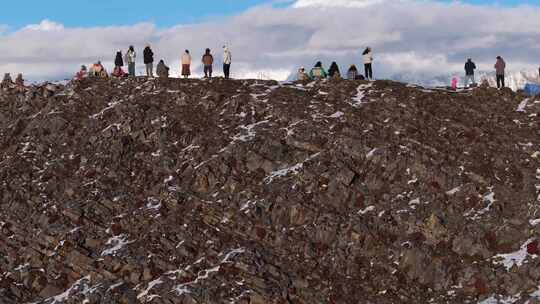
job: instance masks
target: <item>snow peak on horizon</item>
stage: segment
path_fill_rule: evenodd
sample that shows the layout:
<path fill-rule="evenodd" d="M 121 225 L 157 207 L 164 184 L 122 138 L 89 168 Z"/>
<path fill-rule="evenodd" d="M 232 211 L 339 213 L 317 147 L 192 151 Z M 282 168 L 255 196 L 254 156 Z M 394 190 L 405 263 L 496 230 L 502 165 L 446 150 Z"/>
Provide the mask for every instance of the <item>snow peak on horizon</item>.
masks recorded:
<path fill-rule="evenodd" d="M 458 86 L 464 86 L 465 74 L 452 73 L 436 75 L 430 75 L 414 73 L 396 73 L 389 77 L 389 79 L 400 82 L 419 85 L 427 87 L 449 87 L 453 77 L 458 77 Z M 522 89 L 528 83 L 540 83 L 540 79 L 538 71 L 516 71 L 514 72 L 506 72 L 505 79 L 506 87 L 508 87 L 515 91 Z M 480 84 L 486 79 L 491 87 L 496 87 L 496 77 L 495 72 L 479 71 L 475 73 L 475 79 L 476 83 Z"/>

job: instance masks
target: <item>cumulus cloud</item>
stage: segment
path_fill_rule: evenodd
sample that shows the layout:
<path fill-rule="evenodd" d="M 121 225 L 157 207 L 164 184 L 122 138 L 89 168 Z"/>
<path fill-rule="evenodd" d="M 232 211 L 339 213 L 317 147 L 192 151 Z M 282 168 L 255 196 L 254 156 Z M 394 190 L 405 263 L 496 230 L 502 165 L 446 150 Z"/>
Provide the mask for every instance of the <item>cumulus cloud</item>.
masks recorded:
<path fill-rule="evenodd" d="M 32 24 L 25 27 L 24 29 L 28 30 L 37 31 L 59 31 L 64 29 L 63 25 L 47 19 L 44 20 L 43 20 L 38 24 Z"/>
<path fill-rule="evenodd" d="M 149 23 L 121 26 L 82 28 L 66 27 L 49 20 L 11 32 L 0 34 L 0 71 L 23 72 L 31 79 L 53 79 L 71 76 L 81 64 L 87 64 L 99 59 L 111 68 L 116 49 L 124 49 L 133 44 L 140 51 L 138 67 L 142 68 L 142 49 L 146 43 L 151 43 L 158 60 L 162 58 L 171 66 L 173 74 L 179 72 L 179 59 L 184 49 L 189 49 L 193 55 L 195 75 L 201 75 L 200 57 L 206 47 L 211 47 L 216 57 L 216 65 L 220 65 L 221 45 L 229 44 L 233 53 L 233 76 L 241 78 L 246 77 L 284 79 L 299 66 L 311 67 L 315 61 L 322 60 L 327 67 L 331 61 L 336 61 L 344 71 L 351 64 L 361 65 L 361 52 L 368 45 L 374 49 L 376 77 L 382 78 L 413 79 L 420 81 L 441 75 L 462 72 L 465 59 L 472 56 L 481 70 L 491 70 L 496 56 L 501 55 L 506 59 L 510 70 L 537 69 L 540 52 L 540 8 L 531 6 L 511 7 L 470 5 L 457 2 L 447 3 L 417 0 L 298 0 L 285 7 L 260 6 L 234 16 L 218 18 L 195 24 L 159 28 Z"/>

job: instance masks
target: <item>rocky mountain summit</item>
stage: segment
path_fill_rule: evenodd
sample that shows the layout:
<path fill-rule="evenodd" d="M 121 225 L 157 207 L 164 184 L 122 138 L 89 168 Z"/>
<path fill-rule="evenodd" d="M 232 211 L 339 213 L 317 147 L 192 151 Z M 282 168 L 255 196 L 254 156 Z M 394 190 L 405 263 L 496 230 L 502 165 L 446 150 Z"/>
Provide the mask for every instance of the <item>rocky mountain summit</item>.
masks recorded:
<path fill-rule="evenodd" d="M 430 90 L 393 82 L 333 81 L 298 84 L 248 80 L 165 80 L 139 78 L 123 80 L 88 80 L 81 83 L 36 85 L 25 91 L 7 89 L 0 92 L 0 303 L 78 304 L 119 303 L 186 304 L 205 303 L 274 304 L 373 303 L 540 303 L 540 100 L 509 91 L 484 88 L 458 91 Z"/>

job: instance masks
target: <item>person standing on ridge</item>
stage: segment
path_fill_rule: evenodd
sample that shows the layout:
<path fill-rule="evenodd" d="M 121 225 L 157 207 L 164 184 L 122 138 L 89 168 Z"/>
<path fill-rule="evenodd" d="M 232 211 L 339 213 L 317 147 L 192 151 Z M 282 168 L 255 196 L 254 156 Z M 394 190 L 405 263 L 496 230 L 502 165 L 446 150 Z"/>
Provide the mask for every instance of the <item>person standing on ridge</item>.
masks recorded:
<path fill-rule="evenodd" d="M 223 46 L 224 51 L 223 56 L 223 70 L 225 79 L 229 79 L 230 77 L 230 68 L 232 61 L 232 55 L 228 47 L 227 46 Z"/>
<path fill-rule="evenodd" d="M 190 71 L 190 67 L 192 60 L 192 58 L 189 52 L 189 50 L 185 50 L 184 54 L 181 57 L 181 73 L 184 78 L 188 78 L 191 74 Z"/>
<path fill-rule="evenodd" d="M 146 72 L 148 77 L 153 77 L 153 68 L 154 54 L 149 44 L 148 44 L 143 51 L 144 63 L 146 67 Z"/>
<path fill-rule="evenodd" d="M 120 68 L 124 66 L 123 58 L 121 50 L 118 50 L 116 54 L 115 61 L 115 69 L 118 68 Z"/>
<path fill-rule="evenodd" d="M 340 71 L 338 66 L 336 62 L 334 62 L 336 61 L 332 62 L 330 67 L 328 71 L 329 78 L 341 78 Z"/>
<path fill-rule="evenodd" d="M 128 70 L 129 76 L 134 77 L 135 77 L 135 67 L 136 53 L 133 46 L 130 46 L 128 50 L 125 55 L 125 60 L 128 66 Z"/>
<path fill-rule="evenodd" d="M 506 64 L 504 60 L 501 56 L 497 56 L 496 58 L 497 60 L 495 65 L 494 66 L 496 73 L 497 88 L 504 88 L 505 86 L 505 72 Z"/>
<path fill-rule="evenodd" d="M 465 80 L 465 85 L 463 86 L 468 87 L 469 85 L 469 81 L 473 86 L 475 83 L 474 72 L 476 68 L 476 66 L 474 62 L 473 62 L 471 58 L 469 58 L 465 64 L 464 68 L 466 73 Z"/>
<path fill-rule="evenodd" d="M 372 69 L 373 57 L 372 49 L 368 46 L 364 51 L 362 55 L 363 55 L 363 60 L 365 71 L 365 76 L 366 80 L 373 80 L 373 73 Z"/>
<path fill-rule="evenodd" d="M 212 55 L 211 54 L 211 50 L 208 48 L 207 48 L 202 58 L 202 63 L 204 67 L 204 70 L 205 78 L 212 78 L 213 67 L 213 63 L 214 59 Z"/>
<path fill-rule="evenodd" d="M 315 65 L 310 72 L 310 78 L 318 80 L 326 78 L 328 75 L 328 74 L 322 66 L 322 62 L 318 61 Z"/>

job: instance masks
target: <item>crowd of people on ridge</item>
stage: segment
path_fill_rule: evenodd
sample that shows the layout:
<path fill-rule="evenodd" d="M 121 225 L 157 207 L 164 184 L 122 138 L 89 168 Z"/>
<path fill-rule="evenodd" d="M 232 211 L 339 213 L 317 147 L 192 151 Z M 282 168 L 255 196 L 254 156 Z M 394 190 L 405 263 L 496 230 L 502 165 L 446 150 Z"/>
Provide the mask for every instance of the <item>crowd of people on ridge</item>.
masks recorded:
<path fill-rule="evenodd" d="M 120 78 L 125 77 L 136 77 L 135 67 L 137 55 L 134 46 L 129 46 L 128 50 L 123 57 L 121 49 L 117 51 L 114 62 L 114 69 L 110 76 Z M 108 78 L 109 75 L 100 60 L 91 65 L 89 69 L 83 64 L 80 69 L 76 74 L 74 80 L 81 80 L 88 77 L 97 78 Z M 154 52 L 148 43 L 143 50 L 143 64 L 144 62 L 147 77 L 154 78 Z M 180 59 L 180 69 L 182 77 L 188 78 L 191 74 L 192 57 L 189 50 L 185 50 Z M 205 78 L 212 78 L 214 58 L 209 47 L 205 51 L 201 61 L 204 69 Z M 232 56 L 231 52 L 227 46 L 223 46 L 223 71 L 225 79 L 230 79 L 230 69 L 232 61 Z M 156 67 L 156 73 L 159 78 L 168 78 L 170 69 L 161 58 Z M 125 62 L 129 68 L 127 74 L 123 69 Z"/>
<path fill-rule="evenodd" d="M 331 63 L 330 67 L 327 72 L 323 66 L 321 61 L 318 61 L 311 70 L 308 74 L 303 66 L 298 71 L 297 79 L 300 81 L 314 80 L 318 80 L 328 78 L 342 78 L 338 65 L 335 61 Z M 357 68 L 354 64 L 349 67 L 347 74 L 346 79 L 351 80 L 373 80 L 373 71 L 372 67 L 373 59 L 373 53 L 371 48 L 367 47 L 364 51 L 362 55 L 362 59 L 364 66 L 364 76 L 360 75 Z"/>
<path fill-rule="evenodd" d="M 130 46 L 123 57 L 121 49 L 117 51 L 114 62 L 114 68 L 111 76 L 120 78 L 125 77 L 136 77 L 136 71 L 135 67 L 137 55 L 134 46 Z M 303 66 L 298 70 L 297 79 L 299 81 L 318 80 L 328 78 L 342 78 L 338 64 L 334 61 L 326 72 L 321 61 L 318 61 L 308 74 Z M 373 80 L 373 71 L 372 64 L 374 60 L 372 48 L 368 46 L 362 53 L 362 60 L 364 67 L 364 75 L 360 74 L 357 68 L 354 64 L 350 66 L 345 77 L 343 77 L 349 80 Z M 101 61 L 97 61 L 88 68 L 83 64 L 74 77 L 74 80 L 81 80 L 88 77 L 97 78 L 106 78 L 110 77 Z M 505 88 L 505 75 L 506 63 L 501 56 L 497 56 L 495 65 L 494 66 L 496 77 L 497 88 Z M 464 68 L 465 72 L 464 83 L 464 87 L 476 86 L 475 77 L 476 64 L 469 58 L 466 62 Z M 143 61 L 145 65 L 146 73 L 146 77 L 154 77 L 153 71 L 154 55 L 150 45 L 148 43 L 143 50 Z M 212 78 L 214 58 L 209 48 L 207 48 L 204 53 L 201 60 L 205 78 Z M 181 66 L 180 67 L 181 74 L 184 78 L 188 78 L 191 74 L 192 57 L 189 50 L 185 50 L 180 59 Z M 20 89 L 25 87 L 22 74 L 18 74 L 17 78 L 13 81 L 9 73 L 5 73 L 3 81 L 0 84 L 0 88 L 14 87 Z M 223 71 L 225 79 L 229 79 L 232 60 L 231 52 L 227 46 L 223 46 Z M 156 73 L 159 78 L 168 78 L 170 69 L 165 63 L 162 58 L 156 66 Z M 454 76 L 451 80 L 451 88 L 456 89 L 458 85 L 458 77 Z M 124 63 L 128 65 L 128 72 L 123 71 Z"/>
<path fill-rule="evenodd" d="M 336 62 L 332 62 L 328 71 L 325 70 L 321 61 L 318 61 L 308 74 L 303 66 L 298 70 L 297 79 L 299 81 L 318 80 L 328 78 L 342 78 L 339 68 Z M 345 78 L 349 80 L 373 80 L 373 71 L 372 64 L 374 60 L 373 55 L 373 50 L 368 46 L 362 53 L 362 59 L 364 66 L 364 75 L 359 74 L 357 67 L 354 64 L 349 67 Z M 501 56 L 497 56 L 495 65 L 494 66 L 496 76 L 497 88 L 505 88 L 505 75 L 506 63 Z M 464 67 L 465 71 L 465 87 L 476 86 L 475 77 L 476 64 L 475 64 L 470 57 L 466 62 Z M 452 88 L 456 89 L 458 85 L 458 77 L 453 77 L 450 84 Z M 539 70 L 539 79 L 540 77 L 540 68 Z"/>

